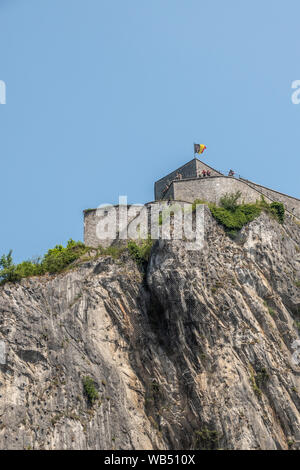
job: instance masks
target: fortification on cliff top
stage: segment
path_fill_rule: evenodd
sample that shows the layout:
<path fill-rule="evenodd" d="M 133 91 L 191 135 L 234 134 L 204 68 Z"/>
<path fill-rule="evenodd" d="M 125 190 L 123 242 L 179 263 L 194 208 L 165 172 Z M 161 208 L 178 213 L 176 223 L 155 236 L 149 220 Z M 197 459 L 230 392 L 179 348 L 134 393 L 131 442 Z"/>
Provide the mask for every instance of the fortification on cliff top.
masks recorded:
<path fill-rule="evenodd" d="M 203 200 L 217 204 L 222 196 L 226 193 L 241 192 L 241 201 L 248 203 L 254 202 L 259 199 L 263 195 L 267 202 L 282 202 L 287 212 L 300 219 L 300 200 L 240 177 L 226 176 L 196 158 L 155 182 L 155 200 L 174 200 L 192 202 L 196 199 Z M 210 172 L 210 176 L 202 177 L 203 170 Z M 181 175 L 180 180 L 177 175 Z"/>
<path fill-rule="evenodd" d="M 197 158 L 191 160 L 154 183 L 154 193 L 155 201 L 151 203 L 145 204 L 145 206 L 163 201 L 175 201 L 192 203 L 197 199 L 218 204 L 222 196 L 227 193 L 233 193 L 240 191 L 241 195 L 240 202 L 250 203 L 255 202 L 263 196 L 267 202 L 280 202 L 284 204 L 286 212 L 300 220 L 300 199 L 287 195 L 240 177 L 230 176 L 225 175 L 211 167 Z M 96 227 L 99 220 L 99 216 L 96 209 L 84 210 L 84 240 L 86 245 L 96 247 L 103 243 L 96 237 Z M 209 176 L 203 176 L 203 171 L 208 172 Z M 111 244 L 106 241 L 104 245 Z"/>

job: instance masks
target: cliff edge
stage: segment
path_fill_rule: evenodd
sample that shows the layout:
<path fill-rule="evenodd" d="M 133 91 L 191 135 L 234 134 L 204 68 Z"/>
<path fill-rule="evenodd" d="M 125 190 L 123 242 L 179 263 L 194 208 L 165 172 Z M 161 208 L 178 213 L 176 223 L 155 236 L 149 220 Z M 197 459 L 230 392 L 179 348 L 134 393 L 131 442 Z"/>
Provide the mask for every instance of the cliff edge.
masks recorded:
<path fill-rule="evenodd" d="M 185 241 L 157 241 L 153 246 L 146 272 L 142 272 L 126 251 L 117 259 L 107 256 L 85 260 L 67 272 L 54 276 L 47 275 L 23 280 L 15 284 L 8 283 L 0 288 L 0 340 L 5 342 L 7 355 L 5 364 L 0 366 L 0 449 L 300 449 L 300 349 L 295 342 L 299 339 L 300 319 L 300 226 L 288 216 L 283 225 L 264 213 L 242 229 L 237 240 L 231 240 L 205 209 L 205 248 L 200 251 L 187 251 Z M 88 380 L 92 385 L 92 395 L 86 385 Z"/>

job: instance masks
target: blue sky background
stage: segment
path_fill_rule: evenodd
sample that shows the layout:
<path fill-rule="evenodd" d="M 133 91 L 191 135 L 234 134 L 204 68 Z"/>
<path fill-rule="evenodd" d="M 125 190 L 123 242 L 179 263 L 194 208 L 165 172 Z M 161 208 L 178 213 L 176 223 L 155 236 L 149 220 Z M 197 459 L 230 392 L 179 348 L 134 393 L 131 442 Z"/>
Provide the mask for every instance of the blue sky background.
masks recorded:
<path fill-rule="evenodd" d="M 223 172 L 233 167 L 237 173 L 278 190 L 299 197 L 300 107 L 291 103 L 291 82 L 300 78 L 300 1 L 252 0 L 69 0 L 0 0 L 0 78 L 7 84 L 7 105 L 0 105 L 1 213 L 0 254 L 13 248 L 16 262 L 39 255 L 58 243 L 65 243 L 69 238 L 82 239 L 83 231 L 82 210 L 107 202 L 116 203 L 119 195 L 127 194 L 129 202 L 142 203 L 153 199 L 153 182 L 193 157 L 193 142 L 204 143 L 208 148 L 203 160 Z"/>

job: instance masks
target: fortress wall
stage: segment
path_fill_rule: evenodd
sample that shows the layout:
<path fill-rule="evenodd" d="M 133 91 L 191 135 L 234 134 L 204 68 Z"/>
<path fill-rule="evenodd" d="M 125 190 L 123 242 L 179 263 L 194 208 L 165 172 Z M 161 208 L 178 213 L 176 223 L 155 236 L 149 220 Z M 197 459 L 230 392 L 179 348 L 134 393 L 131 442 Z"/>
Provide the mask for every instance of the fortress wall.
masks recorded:
<path fill-rule="evenodd" d="M 96 209 L 92 209 L 84 211 L 84 242 L 86 246 L 94 247 L 98 247 L 100 245 L 105 248 L 111 245 L 113 241 L 112 239 L 99 239 L 97 235 L 97 226 L 101 220 L 107 216 L 103 214 L 102 217 Z M 114 206 L 116 213 L 116 219 L 118 225 L 119 223 L 119 206 Z M 134 218 L 132 217 L 128 219 L 128 223 Z M 130 206 L 127 206 L 127 210 Z"/>
<path fill-rule="evenodd" d="M 174 198 L 187 201 L 192 202 L 196 199 L 200 199 L 215 203 L 217 204 L 222 196 L 226 193 L 232 193 L 240 190 L 242 194 L 241 201 L 250 202 L 255 202 L 260 196 L 257 191 L 239 180 L 231 177 L 221 176 L 223 177 L 217 177 L 201 178 L 184 181 L 178 181 L 174 182 Z"/>
<path fill-rule="evenodd" d="M 97 213 L 97 209 L 93 209 L 84 211 L 84 241 L 85 245 L 95 248 L 99 247 L 100 245 L 104 248 L 111 246 L 115 241 L 121 238 L 118 232 L 115 239 L 99 239 L 97 235 L 97 225 L 102 218 L 103 220 L 104 215 L 99 217 Z M 127 227 L 129 230 L 132 226 L 134 230 L 137 224 L 142 220 L 141 224 L 141 229 L 145 229 L 145 233 L 151 233 L 151 222 L 161 233 L 161 226 L 159 223 L 159 215 L 153 220 L 151 220 L 151 213 L 152 206 L 159 206 L 163 215 L 168 208 L 172 208 L 173 204 L 182 207 L 192 206 L 186 202 L 178 201 L 155 201 L 146 204 L 145 206 L 140 206 L 147 212 L 147 217 L 144 224 L 144 219 L 137 220 L 137 217 L 128 217 L 128 223 Z M 119 221 L 119 215 L 118 206 L 114 206 L 116 213 L 117 225 Z M 130 209 L 131 206 L 127 206 L 127 210 Z M 126 243 L 125 238 L 123 243 Z"/>
<path fill-rule="evenodd" d="M 271 202 L 276 201 L 281 202 L 285 205 L 286 209 L 292 213 L 297 217 L 300 218 L 300 201 L 291 197 L 252 183 L 230 177 L 221 176 L 223 177 L 216 177 L 193 179 L 184 181 L 176 181 L 173 183 L 174 187 L 174 199 L 184 200 L 191 202 L 197 199 L 201 199 L 209 201 L 209 202 L 218 203 L 221 197 L 226 193 L 232 193 L 238 191 L 242 192 L 241 201 L 250 202 L 250 203 L 260 199 L 262 193 L 263 193 L 267 202 Z"/>
<path fill-rule="evenodd" d="M 246 180 L 247 185 L 248 184 L 257 190 L 265 196 L 271 199 L 276 201 L 281 202 L 285 205 L 286 209 L 297 217 L 300 218 L 300 200 L 292 197 L 270 189 L 255 183 Z"/>
<path fill-rule="evenodd" d="M 253 203 L 260 199 L 262 192 L 267 202 L 279 201 L 283 203 L 288 211 L 300 219 L 300 201 L 291 197 L 261 186 L 254 183 L 230 177 L 220 176 L 213 176 L 208 178 L 194 178 L 174 181 L 165 196 L 167 198 L 174 199 L 169 202 L 165 201 L 155 201 L 145 205 L 148 215 L 146 226 L 148 233 L 150 230 L 150 220 L 151 208 L 153 204 L 166 206 L 174 203 L 183 205 L 185 201 L 191 203 L 196 199 L 200 199 L 217 204 L 222 196 L 226 193 L 233 193 L 239 190 L 242 194 L 241 201 Z M 92 209 L 84 211 L 84 242 L 87 246 L 96 247 L 100 245 L 105 248 L 113 244 L 114 241 L 119 238 L 118 232 L 115 239 L 99 239 L 97 235 L 97 225 L 106 215 L 99 216 L 96 209 Z M 128 226 L 135 227 L 137 223 L 134 215 L 128 218 Z M 119 206 L 114 206 L 116 214 L 117 229 L 119 224 Z M 132 206 L 124 206 L 128 210 Z"/>
<path fill-rule="evenodd" d="M 94 210 L 88 210 L 84 211 L 84 242 L 86 246 L 97 247 L 100 245 L 100 242 L 96 235 L 96 227 L 99 220 L 99 216 L 98 218 L 96 214 L 96 209 L 92 209 Z M 110 244 L 106 245 L 104 246 L 110 246 L 108 245 Z"/>
<path fill-rule="evenodd" d="M 177 172 L 180 172 L 184 178 L 192 178 L 196 176 L 196 159 L 194 159 L 189 162 L 183 166 L 167 175 L 163 178 L 155 182 L 155 186 L 154 190 L 155 196 L 155 200 L 159 200 L 163 198 L 162 193 L 166 185 L 170 184 L 176 177 Z"/>
<path fill-rule="evenodd" d="M 175 180 L 177 172 L 181 173 L 183 178 L 195 178 L 201 174 L 202 170 L 209 170 L 212 176 L 220 176 L 221 174 L 215 170 L 199 160 L 195 158 L 183 166 L 169 174 L 155 183 L 155 200 L 159 200 L 163 198 L 165 199 L 167 194 L 161 195 L 166 185 L 168 185 Z"/>
<path fill-rule="evenodd" d="M 197 173 L 196 173 L 195 177 L 197 177 L 201 175 L 203 170 L 208 170 L 211 172 L 211 176 L 221 176 L 223 175 L 219 172 L 210 167 L 204 163 L 196 159 L 196 169 Z"/>
<path fill-rule="evenodd" d="M 168 214 L 172 220 L 173 214 L 179 210 L 182 214 L 188 207 L 191 211 L 192 204 L 188 203 L 184 201 L 171 201 L 155 201 L 145 204 L 144 208 L 147 212 L 147 223 L 143 227 L 148 235 L 152 235 L 151 230 L 154 234 L 158 230 L 159 235 L 162 239 L 162 226 L 159 220 L 159 214 L 163 215 L 162 216 L 163 220 L 167 220 Z M 132 225 L 136 226 L 138 220 L 134 219 L 128 223 L 128 229 L 129 231 Z M 152 212 L 153 209 L 156 209 L 155 213 Z M 170 219 L 171 227 L 173 223 Z"/>
<path fill-rule="evenodd" d="M 168 190 L 163 196 L 161 200 L 174 200 L 174 186 L 172 183 Z"/>

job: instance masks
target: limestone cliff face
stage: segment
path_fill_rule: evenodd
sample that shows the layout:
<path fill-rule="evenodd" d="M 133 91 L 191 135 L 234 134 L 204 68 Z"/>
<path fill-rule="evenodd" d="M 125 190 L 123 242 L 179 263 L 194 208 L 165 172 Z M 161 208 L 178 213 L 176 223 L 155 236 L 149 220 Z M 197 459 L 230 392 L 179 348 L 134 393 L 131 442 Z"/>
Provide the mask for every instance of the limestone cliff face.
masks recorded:
<path fill-rule="evenodd" d="M 300 264 L 300 227 L 289 218 L 283 226 L 264 214 L 242 230 L 239 240 L 231 241 L 206 210 L 206 248 L 200 252 L 187 251 L 184 241 L 160 241 L 154 244 L 146 275 L 142 275 L 133 261 L 125 254 L 118 260 L 107 257 L 90 260 L 61 275 L 27 279 L 18 284 L 7 284 L 0 289 L 0 340 L 6 341 L 7 364 L 0 366 L 0 449 L 9 449 L 272 449 L 300 448 L 300 367 L 293 346 L 299 335 L 296 322 L 300 319 Z M 89 404 L 83 390 L 83 379 L 87 376 L 94 380 L 100 398 L 93 405 Z"/>

